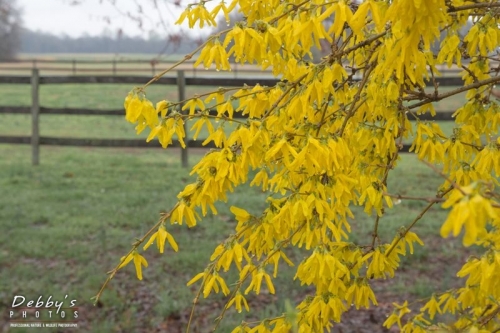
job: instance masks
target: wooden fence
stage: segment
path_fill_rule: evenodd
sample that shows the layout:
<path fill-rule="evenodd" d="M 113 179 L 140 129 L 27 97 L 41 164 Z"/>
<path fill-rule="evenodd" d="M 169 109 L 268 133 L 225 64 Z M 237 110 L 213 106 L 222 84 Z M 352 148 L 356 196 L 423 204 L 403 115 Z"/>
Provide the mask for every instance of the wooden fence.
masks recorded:
<path fill-rule="evenodd" d="M 39 102 L 39 86 L 45 84 L 120 84 L 141 85 L 148 81 L 151 77 L 99 76 L 40 76 L 38 69 L 33 69 L 31 77 L 13 76 L 0 76 L 0 84 L 31 84 L 31 106 L 22 107 L 6 106 L 0 106 L 0 113 L 25 114 L 31 114 L 31 121 L 32 129 L 31 136 L 5 136 L 0 134 L 0 143 L 11 144 L 30 144 L 32 148 L 32 164 L 37 166 L 40 162 L 40 145 L 94 147 L 124 147 L 145 148 L 160 147 L 157 141 L 148 143 L 143 139 L 105 139 L 83 138 L 67 138 L 40 136 L 39 125 L 40 115 L 48 114 L 57 115 L 83 115 L 124 116 L 124 109 L 109 110 L 76 108 L 50 108 L 41 106 Z M 168 85 L 177 85 L 179 100 L 185 100 L 185 87 L 189 85 L 236 87 L 246 84 L 250 86 L 257 84 L 268 86 L 276 85 L 277 80 L 273 79 L 216 78 L 203 78 L 185 77 L 184 71 L 177 71 L 177 77 L 162 77 L 156 83 Z M 453 121 L 452 111 L 438 112 L 434 118 L 429 114 L 419 115 L 420 119 L 427 120 Z M 464 83 L 459 77 L 442 77 L 437 79 L 440 86 L 459 86 Z M 202 147 L 201 140 L 186 140 L 186 148 L 214 148 L 213 142 Z M 181 159 L 183 167 L 187 167 L 188 149 L 181 150 Z M 180 147 L 179 141 L 173 142 L 173 147 Z M 245 118 L 239 113 L 235 113 L 235 118 Z M 407 152 L 410 145 L 405 145 L 402 151 Z"/>
<path fill-rule="evenodd" d="M 34 69 L 45 72 L 52 72 L 58 75 L 103 75 L 110 74 L 114 76 L 125 73 L 125 75 L 149 75 L 150 72 L 153 76 L 176 63 L 169 60 L 155 59 L 151 60 L 145 59 L 109 59 L 105 60 L 101 59 L 18 59 L 0 62 L 0 71 L 10 72 L 12 71 L 29 73 Z M 190 60 L 183 63 L 179 68 L 191 73 L 196 77 L 198 73 L 203 75 L 211 72 L 215 72 L 215 68 L 207 70 L 194 67 L 195 61 Z M 238 73 L 254 73 L 260 70 L 254 66 L 232 63 L 232 77 L 238 77 Z"/>

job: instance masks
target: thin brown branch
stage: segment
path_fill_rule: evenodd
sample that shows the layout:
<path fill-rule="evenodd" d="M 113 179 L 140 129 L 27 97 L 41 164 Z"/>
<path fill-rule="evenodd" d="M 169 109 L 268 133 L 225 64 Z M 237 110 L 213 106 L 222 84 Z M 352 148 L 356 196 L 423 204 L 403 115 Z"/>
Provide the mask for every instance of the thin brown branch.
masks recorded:
<path fill-rule="evenodd" d="M 322 111 L 322 117 L 320 121 L 320 122 L 317 127 L 318 127 L 316 132 L 316 136 L 317 138 L 319 134 L 322 126 L 324 122 L 326 116 L 327 108 L 328 110 L 329 101 L 331 97 L 331 92 L 326 100 L 325 104 Z"/>
<path fill-rule="evenodd" d="M 477 322 L 479 323 L 481 327 L 485 326 L 485 325 L 498 315 L 500 314 L 500 306 L 497 305 L 496 309 L 491 313 L 486 316 Z M 487 312 L 487 311 L 488 310 L 484 311 Z"/>
<path fill-rule="evenodd" d="M 480 82 L 479 81 L 476 75 L 466 66 L 462 64 L 461 67 L 463 69 L 473 78 L 474 83 Z"/>
<path fill-rule="evenodd" d="M 302 6 L 310 2 L 310 0 L 306 0 L 296 5 L 294 4 L 290 4 L 293 6 L 292 9 L 291 9 L 276 17 L 269 22 L 269 25 L 272 25 L 277 21 L 282 18 L 289 15 L 291 12 L 296 11 Z"/>
<path fill-rule="evenodd" d="M 389 196 L 389 197 L 401 200 L 410 200 L 425 201 L 430 203 L 435 202 L 441 202 L 445 200 L 444 198 L 430 197 L 425 197 L 409 196 L 398 194 L 392 194 L 385 192 L 382 194 L 385 196 Z"/>
<path fill-rule="evenodd" d="M 217 269 L 215 269 L 218 262 L 226 252 L 224 251 L 217 256 L 207 267 L 205 271 L 205 275 L 196 295 L 193 300 L 193 304 L 191 308 L 190 314 L 186 329 L 186 333 L 189 333 L 192 321 L 194 317 L 195 308 L 201 295 L 203 289 L 205 284 L 207 275 L 212 274 Z M 251 227 L 248 225 L 242 229 L 236 234 L 232 235 L 225 240 L 223 244 L 232 240 L 238 240 L 244 232 L 245 232 Z"/>
<path fill-rule="evenodd" d="M 349 48 L 342 50 L 338 53 L 333 55 L 333 57 L 340 57 L 346 54 L 349 54 L 356 50 L 360 48 L 368 45 L 382 37 L 385 36 L 388 30 L 384 30 L 384 31 L 365 40 Z"/>
<path fill-rule="evenodd" d="M 381 216 L 377 214 L 376 219 L 374 225 L 374 229 L 372 235 L 371 249 L 374 249 L 375 247 L 376 238 L 377 240 L 378 238 L 378 229 L 379 223 Z"/>
<path fill-rule="evenodd" d="M 346 115 L 343 123 L 339 131 L 339 136 L 342 136 L 349 120 L 355 113 L 357 109 L 362 103 L 358 105 L 357 104 L 359 101 L 364 87 L 368 81 L 369 77 L 371 73 L 375 67 L 375 64 L 370 64 L 372 65 L 369 65 L 364 73 L 362 80 L 360 83 L 359 88 L 354 97 L 351 106 Z"/>
<path fill-rule="evenodd" d="M 96 305 L 109 282 L 112 280 L 116 273 L 120 268 L 121 265 L 129 255 L 131 255 L 134 251 L 138 249 L 139 246 L 159 228 L 161 224 L 165 222 L 171 215 L 176 208 L 180 205 L 177 203 L 169 212 L 162 215 L 159 220 L 150 230 L 134 243 L 132 248 L 122 259 L 114 269 L 108 272 L 108 276 L 106 280 L 99 291 L 96 296 L 93 297 L 94 301 L 94 305 Z"/>
<path fill-rule="evenodd" d="M 452 96 L 472 89 L 476 89 L 483 86 L 500 82 L 500 76 L 487 79 L 468 85 L 459 88 L 436 96 L 429 96 L 428 94 L 426 99 L 420 102 L 408 106 L 408 109 L 413 109 L 432 102 L 436 102 L 441 100 Z"/>
<path fill-rule="evenodd" d="M 160 73 L 156 75 L 141 88 L 144 89 L 153 83 L 158 80 L 164 75 L 177 67 L 183 63 L 189 60 L 199 51 L 204 47 L 212 40 L 217 37 L 232 30 L 232 27 L 231 29 L 227 29 L 217 33 L 209 37 L 204 43 L 199 46 L 193 51 L 190 53 L 186 55 L 180 60 L 165 70 Z"/>
<path fill-rule="evenodd" d="M 498 7 L 500 7 L 500 3 L 495 3 L 490 2 L 486 3 L 477 3 L 460 6 L 452 6 L 448 9 L 448 13 L 450 13 L 468 10 L 481 9 L 488 9 Z"/>
<path fill-rule="evenodd" d="M 424 160 L 420 160 L 437 173 L 447 181 L 451 184 L 451 186 L 459 191 L 464 195 L 466 195 L 466 194 L 460 187 L 456 182 L 451 179 L 434 165 Z"/>
<path fill-rule="evenodd" d="M 439 85 L 437 81 L 436 80 L 432 66 L 429 66 L 429 70 L 431 74 L 433 84 L 434 88 L 434 96 L 438 96 L 438 89 Z"/>
<path fill-rule="evenodd" d="M 398 141 L 397 145 L 398 147 L 395 153 L 391 156 L 389 153 L 387 157 L 389 161 L 385 168 L 384 175 L 382 180 L 382 184 L 387 188 L 387 182 L 390 171 L 394 168 L 394 164 L 398 158 L 399 154 L 399 151 L 403 145 L 403 138 L 405 131 L 405 122 L 406 118 L 403 112 L 399 112 L 400 122 L 400 130 L 397 137 L 394 139 Z M 378 214 L 375 222 L 371 247 L 373 249 L 375 245 L 375 241 L 378 237 L 378 229 L 380 218 Z M 403 109 L 403 103 L 402 96 L 404 92 L 403 88 L 401 88 L 399 93 L 399 97 L 398 108 L 399 110 Z"/>
<path fill-rule="evenodd" d="M 398 240 L 391 245 L 391 246 L 385 254 L 385 256 L 389 256 L 401 239 L 403 239 L 406 235 L 414 226 L 427 212 L 438 201 L 433 201 L 435 202 L 430 202 L 420 213 L 411 223 L 406 229 L 405 227 L 405 231 L 399 234 Z M 436 195 L 436 198 L 442 198 L 454 188 L 452 186 L 445 191 Z"/>
<path fill-rule="evenodd" d="M 295 81 L 289 84 L 291 85 L 287 88 L 287 89 L 270 108 L 265 114 L 263 117 L 263 118 L 267 118 L 270 114 L 288 94 L 294 88 L 309 74 L 307 73 L 300 77 Z"/>
<path fill-rule="evenodd" d="M 306 222 L 304 222 L 292 233 L 277 246 L 270 252 L 268 254 L 264 260 L 254 267 L 248 271 L 244 277 L 238 281 L 235 288 L 231 294 L 229 300 L 233 299 L 238 291 L 239 291 L 241 287 L 246 280 L 254 271 L 262 266 L 269 261 L 270 258 L 276 253 L 282 250 L 283 246 L 289 243 L 292 239 L 306 224 Z M 216 323 L 211 332 L 215 332 L 219 326 L 228 308 L 226 303 L 220 315 L 215 319 Z"/>

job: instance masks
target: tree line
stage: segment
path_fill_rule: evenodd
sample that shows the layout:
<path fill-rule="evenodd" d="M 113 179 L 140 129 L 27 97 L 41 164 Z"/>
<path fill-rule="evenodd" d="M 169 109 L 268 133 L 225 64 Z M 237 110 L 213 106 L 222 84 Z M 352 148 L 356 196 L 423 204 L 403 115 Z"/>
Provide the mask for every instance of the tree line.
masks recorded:
<path fill-rule="evenodd" d="M 101 36 L 84 36 L 76 38 L 65 36 L 59 36 L 48 33 L 23 29 L 20 34 L 20 46 L 19 51 L 23 53 L 130 53 L 171 54 L 188 53 L 197 47 L 198 40 L 188 35 L 184 36 L 168 36 L 164 38 L 156 36 L 146 39 L 147 38 L 125 36 L 115 37 L 103 35 Z"/>

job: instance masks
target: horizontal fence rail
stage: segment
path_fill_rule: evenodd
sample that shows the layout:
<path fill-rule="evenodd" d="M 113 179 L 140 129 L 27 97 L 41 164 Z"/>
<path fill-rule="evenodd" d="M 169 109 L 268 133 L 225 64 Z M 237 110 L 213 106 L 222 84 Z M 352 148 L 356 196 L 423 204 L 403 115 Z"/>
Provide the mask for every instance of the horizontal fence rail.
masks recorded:
<path fill-rule="evenodd" d="M 32 165 L 39 165 L 39 145 L 89 147 L 156 148 L 161 147 L 158 141 L 148 143 L 143 139 L 112 139 L 90 138 L 66 138 L 41 136 L 39 132 L 39 115 L 82 115 L 105 116 L 119 116 L 124 117 L 125 113 L 124 108 L 107 110 L 101 109 L 75 108 L 54 108 L 39 106 L 39 85 L 44 84 L 132 84 L 141 85 L 149 81 L 151 77 L 134 76 L 39 76 L 39 69 L 33 69 L 31 77 L 17 76 L 0 76 L 0 84 L 31 84 L 32 90 L 32 106 L 0 106 L 0 114 L 30 114 L 32 119 L 32 136 L 8 136 L 0 135 L 0 143 L 9 144 L 32 144 Z M 177 71 L 177 77 L 163 77 L 158 79 L 157 83 L 168 85 L 176 85 L 178 89 L 179 100 L 185 100 L 185 87 L 189 85 L 206 86 L 243 87 L 245 85 L 252 86 L 258 84 L 262 86 L 273 86 L 279 81 L 275 79 L 258 78 L 186 78 L 183 71 Z M 416 116 L 421 120 L 453 121 L 453 111 L 437 112 L 434 117 L 428 113 Z M 459 77 L 441 77 L 436 79 L 437 83 L 441 86 L 459 86 L 464 83 Z M 215 148 L 213 141 L 203 146 L 203 140 L 190 140 L 186 138 L 186 147 L 191 148 Z M 187 168 L 187 148 L 181 154 L 182 165 Z M 236 112 L 233 117 L 245 119 L 249 116 Z M 409 152 L 410 145 L 404 144 L 400 151 Z M 174 141 L 171 147 L 180 147 L 179 141 Z M 217 115 L 216 110 L 211 110 L 210 115 Z"/>
<path fill-rule="evenodd" d="M 72 108 L 52 108 L 40 107 L 40 114 L 63 115 L 90 115 L 113 116 L 120 116 L 124 117 L 125 114 L 124 109 L 108 109 L 110 110 L 98 109 Z M 453 115 L 454 111 L 440 111 L 434 116 L 428 113 L 414 116 L 420 120 L 425 120 L 450 121 L 454 120 Z M 21 114 L 31 114 L 31 107 L 1 106 L 0 107 L 0 113 Z M 248 115 L 243 115 L 239 112 L 234 111 L 234 118 L 247 119 Z M 211 110 L 207 113 L 212 116 L 217 116 L 217 111 Z M 202 110 L 197 109 L 194 111 L 198 112 Z"/>
<path fill-rule="evenodd" d="M 39 78 L 39 84 L 142 84 L 146 83 L 152 78 L 148 76 L 47 76 Z M 276 84 L 279 80 L 273 79 L 243 78 L 204 78 L 200 77 L 196 78 L 192 77 L 185 79 L 185 85 L 206 86 L 219 86 L 234 87 L 259 84 L 261 85 L 272 86 Z M 0 76 L 0 84 L 30 84 L 32 78 L 21 76 Z M 155 82 L 159 84 L 177 85 L 177 77 L 161 77 Z"/>
<path fill-rule="evenodd" d="M 64 146 L 87 147 L 120 148 L 162 148 L 158 141 L 147 142 L 143 139 L 105 139 L 83 138 L 69 138 L 47 137 L 41 136 L 38 144 L 52 146 Z M 30 144 L 31 136 L 0 136 L 0 143 L 15 144 Z M 187 148 L 193 148 L 208 149 L 217 148 L 213 142 L 203 145 L 203 140 L 186 140 L 185 143 Z M 411 146 L 410 144 L 404 144 L 400 150 L 403 152 L 408 152 Z M 181 146 L 178 141 L 173 141 L 169 148 L 180 148 Z"/>
<path fill-rule="evenodd" d="M 104 60 L 94 59 L 15 59 L 0 62 L 0 71 L 12 72 L 15 71 L 30 71 L 33 69 L 58 73 L 61 72 L 71 73 L 73 75 L 80 73 L 111 73 L 114 75 L 121 73 L 151 73 L 153 75 L 173 66 L 176 62 L 172 60 L 151 58 L 153 59 L 112 59 Z M 235 77 L 240 73 L 253 73 L 261 71 L 253 66 L 241 64 L 235 62 L 231 64 L 232 72 Z M 195 76 L 197 72 L 207 72 L 205 69 L 194 67 L 195 60 L 184 61 L 179 69 L 188 71 L 194 73 Z M 209 69 L 208 72 L 215 72 L 215 69 Z"/>
<path fill-rule="evenodd" d="M 39 78 L 39 84 L 144 84 L 152 78 L 148 76 L 45 76 Z M 258 84 L 262 86 L 272 86 L 279 82 L 277 79 L 255 78 L 225 78 L 221 77 L 215 78 L 192 77 L 185 80 L 186 85 L 209 86 L 217 86 L 236 87 L 246 85 L 252 86 Z M 0 84 L 30 84 L 32 78 L 23 76 L 0 76 Z M 459 86 L 463 85 L 463 80 L 458 77 L 440 77 L 435 80 L 441 86 Z M 155 82 L 159 84 L 177 85 L 177 77 L 161 77 Z"/>

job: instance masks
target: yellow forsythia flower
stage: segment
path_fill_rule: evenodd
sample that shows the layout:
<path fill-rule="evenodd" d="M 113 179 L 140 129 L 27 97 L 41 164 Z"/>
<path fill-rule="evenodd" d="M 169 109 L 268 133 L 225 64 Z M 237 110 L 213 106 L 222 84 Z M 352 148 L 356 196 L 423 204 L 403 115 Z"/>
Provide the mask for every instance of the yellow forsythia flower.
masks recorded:
<path fill-rule="evenodd" d="M 137 277 L 140 280 L 142 280 L 142 266 L 147 267 L 148 265 L 147 261 L 146 260 L 143 256 L 139 254 L 137 250 L 135 250 L 126 257 L 122 257 L 121 259 L 121 263 L 118 268 L 121 268 L 125 266 L 131 261 L 133 260 L 136 271 Z"/>

